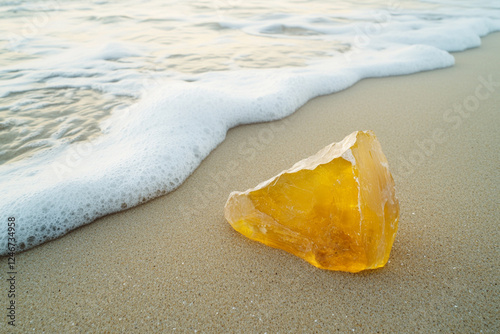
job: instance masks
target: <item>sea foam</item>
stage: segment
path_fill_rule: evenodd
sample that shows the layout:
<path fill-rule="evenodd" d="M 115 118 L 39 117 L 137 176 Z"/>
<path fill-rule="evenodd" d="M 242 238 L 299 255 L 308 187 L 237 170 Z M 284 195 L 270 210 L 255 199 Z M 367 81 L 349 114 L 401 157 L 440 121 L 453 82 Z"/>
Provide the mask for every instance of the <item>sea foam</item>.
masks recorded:
<path fill-rule="evenodd" d="M 72 144 L 64 143 L 53 149 L 37 153 L 32 157 L 0 166 L 0 182 L 2 189 L 0 208 L 3 217 L 15 217 L 17 225 L 16 238 L 18 249 L 26 249 L 62 235 L 101 216 L 129 208 L 176 189 L 197 167 L 205 157 L 225 139 L 226 132 L 237 125 L 276 120 L 288 116 L 313 97 L 344 90 L 364 78 L 400 75 L 452 66 L 455 60 L 449 52 L 479 46 L 481 36 L 500 29 L 500 17 L 469 17 L 452 10 L 437 10 L 432 15 L 444 15 L 442 22 L 418 20 L 413 16 L 407 19 L 389 20 L 382 31 L 366 34 L 364 43 L 345 26 L 331 27 L 312 24 L 320 21 L 317 16 L 293 17 L 285 15 L 273 18 L 272 24 L 263 20 L 222 22 L 221 26 L 245 30 L 248 34 L 267 35 L 283 32 L 288 27 L 330 36 L 332 40 L 351 45 L 351 50 L 340 56 L 310 60 L 307 66 L 252 70 L 242 69 L 177 76 L 161 76 L 145 88 L 130 63 L 110 63 L 105 60 L 142 56 L 142 49 L 109 42 L 96 52 L 84 51 L 85 47 L 69 50 L 67 54 L 50 55 L 44 62 L 32 62 L 24 67 L 34 69 L 0 87 L 0 94 L 8 95 L 21 90 L 32 80 L 44 80 L 51 87 L 97 87 L 103 91 L 128 95 L 142 93 L 137 103 L 116 111 L 100 124 L 102 135 L 89 140 Z M 7 224 L 0 224 L 0 255 L 8 252 Z M 484 11 L 476 11 L 476 15 L 484 15 Z M 357 13 L 360 18 L 369 14 Z"/>

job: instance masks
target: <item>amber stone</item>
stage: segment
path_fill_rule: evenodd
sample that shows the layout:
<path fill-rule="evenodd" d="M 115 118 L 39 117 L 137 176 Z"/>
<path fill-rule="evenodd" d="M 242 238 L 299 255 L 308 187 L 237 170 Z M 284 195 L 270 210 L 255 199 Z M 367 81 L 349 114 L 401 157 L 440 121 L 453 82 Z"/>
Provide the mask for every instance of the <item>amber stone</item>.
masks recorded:
<path fill-rule="evenodd" d="M 395 185 L 380 144 L 373 131 L 357 131 L 347 136 L 343 141 L 326 146 L 316 154 L 297 163 L 289 169 L 245 192 L 231 192 L 225 207 L 225 217 L 235 230 L 247 237 L 272 247 L 282 249 L 304 259 L 318 268 L 354 272 L 382 267 L 387 263 L 398 226 L 399 212 L 399 203 L 395 194 Z"/>

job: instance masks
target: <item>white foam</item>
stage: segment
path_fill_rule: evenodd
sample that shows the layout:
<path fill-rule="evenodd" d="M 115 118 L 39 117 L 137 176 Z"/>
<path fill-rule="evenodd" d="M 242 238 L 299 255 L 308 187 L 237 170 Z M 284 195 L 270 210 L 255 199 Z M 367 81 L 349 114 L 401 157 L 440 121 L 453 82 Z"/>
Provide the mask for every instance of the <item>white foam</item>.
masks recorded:
<path fill-rule="evenodd" d="M 0 75 L 22 69 L 23 75 L 0 86 L 0 95 L 25 90 L 28 84 L 41 79 L 50 87 L 94 87 L 103 91 L 133 95 L 141 91 L 146 92 L 138 102 L 129 108 L 115 111 L 111 118 L 101 125 L 103 134 L 93 140 L 71 144 L 61 144 L 58 149 L 36 154 L 31 158 L 0 166 L 0 182 L 2 189 L 0 208 L 3 217 L 15 217 L 18 224 L 16 235 L 18 245 L 28 248 L 62 235 L 101 216 L 128 208 L 173 190 L 181 184 L 213 149 L 224 140 L 227 130 L 238 125 L 279 119 L 291 114 L 311 98 L 345 89 L 364 78 L 406 74 L 452 66 L 455 60 L 448 52 L 479 46 L 481 36 L 500 29 L 500 16 L 493 10 L 481 11 L 471 9 L 480 19 L 444 10 L 437 14 L 446 15 L 446 20 L 428 21 L 408 13 L 387 21 L 382 32 L 368 36 L 369 42 L 360 46 L 352 32 L 353 24 L 328 26 L 316 15 L 300 17 L 283 15 L 272 18 L 273 23 L 265 22 L 269 17 L 247 22 L 237 20 L 222 25 L 258 35 L 274 33 L 285 27 L 299 28 L 325 35 L 327 40 L 340 40 L 352 45 L 351 51 L 343 56 L 310 60 L 307 67 L 212 72 L 189 76 L 194 82 L 187 82 L 162 76 L 146 89 L 132 62 L 107 61 L 144 55 L 140 48 L 115 42 L 87 50 L 83 47 L 68 50 L 71 56 L 56 54 L 23 66 L 4 69 Z M 7 224 L 0 224 L 0 255 L 7 252 Z M 368 17 L 368 13 L 357 11 L 346 15 L 352 17 Z M 65 130 L 63 125 L 51 138 L 57 140 Z M 3 121 L 3 127 L 19 121 L 13 118 Z M 406 31 L 417 29 L 411 36 Z"/>

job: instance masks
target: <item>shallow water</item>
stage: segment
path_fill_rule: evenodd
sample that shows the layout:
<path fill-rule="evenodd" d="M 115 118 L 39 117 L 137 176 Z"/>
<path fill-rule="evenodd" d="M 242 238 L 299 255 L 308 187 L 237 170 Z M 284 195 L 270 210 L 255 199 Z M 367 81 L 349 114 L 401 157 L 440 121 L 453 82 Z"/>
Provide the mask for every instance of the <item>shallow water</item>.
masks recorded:
<path fill-rule="evenodd" d="M 455 63 L 449 52 L 480 46 L 480 36 L 500 30 L 500 4 L 496 1 L 426 1 L 273 1 L 175 1 L 58 1 L 3 1 L 0 5 L 0 183 L 6 191 L 1 195 L 0 210 L 19 221 L 19 248 L 27 248 L 59 236 L 100 216 L 132 206 L 175 189 L 224 138 L 227 130 L 239 124 L 275 120 L 289 115 L 309 99 L 347 88 L 362 78 L 405 74 L 451 66 Z M 3 224 L 0 230 L 0 253 L 7 248 Z"/>
<path fill-rule="evenodd" d="M 277 14 L 269 14 L 266 2 L 244 5 L 242 1 L 132 1 L 116 3 L 104 1 L 84 2 L 58 1 L 46 2 L 10 1 L 1 6 L 3 26 L 8 27 L 2 42 L 3 49 L 0 55 L 1 75 L 5 82 L 0 86 L 2 127 L 2 135 L 0 143 L 0 164 L 28 157 L 34 152 L 56 146 L 61 143 L 87 139 L 99 133 L 99 123 L 108 116 L 114 108 L 128 105 L 140 96 L 148 82 L 171 77 L 190 80 L 186 75 L 213 71 L 224 71 L 245 68 L 273 68 L 289 66 L 305 66 L 309 60 L 330 57 L 337 52 L 349 50 L 349 45 L 326 38 L 321 32 L 282 24 L 268 25 L 275 20 L 291 21 L 308 12 L 315 12 L 304 3 L 299 2 L 273 7 Z M 345 24 L 346 19 L 317 18 L 324 27 Z M 331 6 L 318 1 L 313 8 L 334 11 Z M 130 96 L 116 101 L 116 96 Z"/>

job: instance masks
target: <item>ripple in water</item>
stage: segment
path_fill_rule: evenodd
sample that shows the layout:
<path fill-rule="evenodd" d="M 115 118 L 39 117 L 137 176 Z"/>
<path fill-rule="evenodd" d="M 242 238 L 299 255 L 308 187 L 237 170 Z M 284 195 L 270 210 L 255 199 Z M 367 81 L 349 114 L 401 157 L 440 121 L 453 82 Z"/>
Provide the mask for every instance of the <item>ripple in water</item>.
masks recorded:
<path fill-rule="evenodd" d="M 26 158 L 42 150 L 51 148 L 62 144 L 88 140 L 101 133 L 99 123 L 107 118 L 113 109 L 117 109 L 131 103 L 132 98 L 124 97 L 117 99 L 110 95 L 106 95 L 90 90 L 69 88 L 65 89 L 44 89 L 12 94 L 0 100 L 0 165 Z"/>

